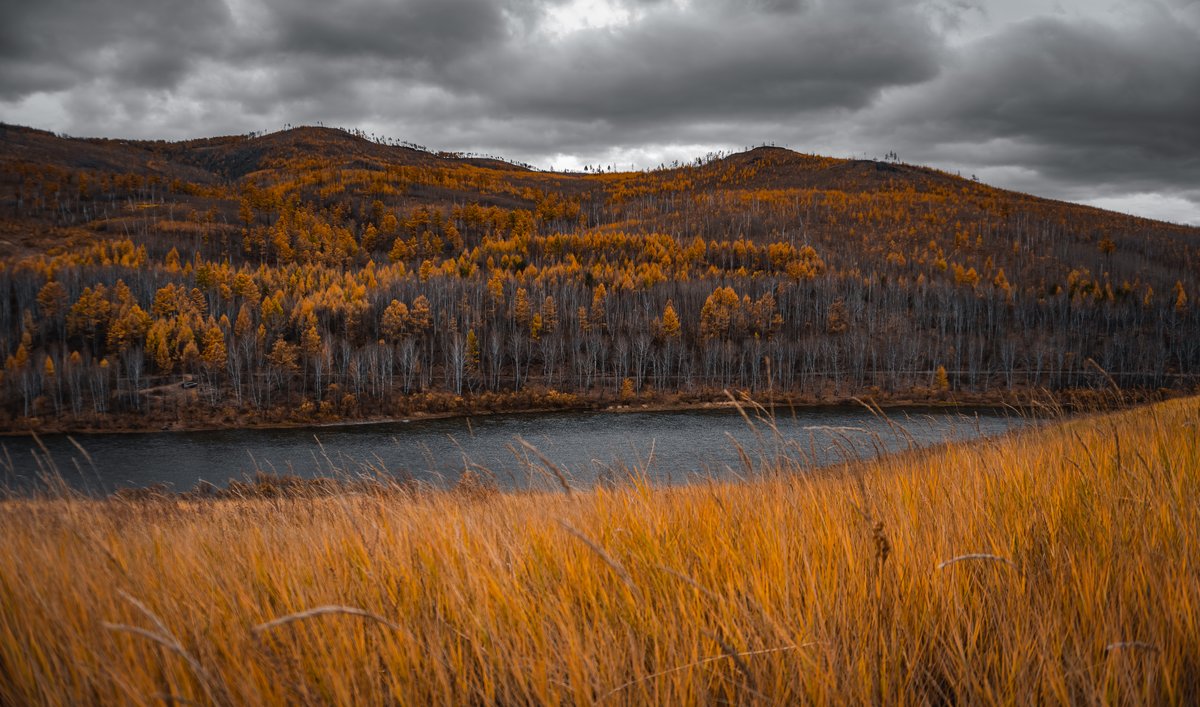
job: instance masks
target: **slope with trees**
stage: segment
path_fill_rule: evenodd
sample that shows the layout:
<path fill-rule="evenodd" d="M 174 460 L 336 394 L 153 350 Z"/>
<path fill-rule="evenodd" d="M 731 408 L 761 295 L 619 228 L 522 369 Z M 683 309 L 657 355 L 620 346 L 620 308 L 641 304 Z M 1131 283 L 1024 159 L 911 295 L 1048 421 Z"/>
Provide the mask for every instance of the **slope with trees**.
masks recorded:
<path fill-rule="evenodd" d="M 1004 399 L 1031 389 L 1066 391 L 1114 385 L 1146 391 L 1191 389 L 1200 370 L 1200 230 L 1008 192 L 932 170 L 893 162 L 821 158 L 768 147 L 642 172 L 549 173 L 491 158 L 435 152 L 338 130 L 313 128 L 176 143 L 70 139 L 5 125 L 0 128 L 0 285 L 8 295 L 0 314 L 0 405 L 5 427 L 87 427 L 188 418 L 226 424 L 245 419 L 344 419 L 425 411 L 541 407 L 712 395 L 727 387 L 810 401 L 847 397 Z"/>

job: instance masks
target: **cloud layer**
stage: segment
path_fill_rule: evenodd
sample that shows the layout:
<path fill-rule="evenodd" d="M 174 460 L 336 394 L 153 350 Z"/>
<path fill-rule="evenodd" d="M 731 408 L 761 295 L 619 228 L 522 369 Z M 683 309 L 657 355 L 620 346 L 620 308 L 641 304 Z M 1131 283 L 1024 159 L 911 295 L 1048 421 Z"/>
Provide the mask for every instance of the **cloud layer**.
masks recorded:
<path fill-rule="evenodd" d="M 174 138 L 250 131 L 313 122 L 356 127 L 441 148 L 490 152 L 557 168 L 600 162 L 641 166 L 769 141 L 811 152 L 875 156 L 894 149 L 903 159 L 974 173 L 991 183 L 1200 224 L 1200 0 L 1141 0 L 1110 9 L 1039 14 L 1037 6 L 946 0 L 179 0 L 2 0 L 4 22 L 0 29 L 0 119 L 82 135 Z"/>

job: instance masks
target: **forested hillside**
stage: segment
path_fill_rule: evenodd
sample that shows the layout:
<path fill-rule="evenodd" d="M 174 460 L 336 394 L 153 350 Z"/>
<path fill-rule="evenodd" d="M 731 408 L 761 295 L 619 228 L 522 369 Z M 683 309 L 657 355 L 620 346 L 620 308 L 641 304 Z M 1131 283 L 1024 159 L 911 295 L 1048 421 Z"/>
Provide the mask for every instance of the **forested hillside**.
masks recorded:
<path fill-rule="evenodd" d="M 427 411 L 537 407 L 710 395 L 728 387 L 811 401 L 858 395 L 915 399 L 960 395 L 1001 398 L 1028 389 L 1072 390 L 1113 384 L 1140 390 L 1191 389 L 1200 381 L 1200 230 L 995 189 L 933 170 L 889 161 L 839 160 L 766 147 L 643 172 L 549 173 L 491 158 L 441 153 L 323 127 L 174 143 L 68 139 L 26 128 L 0 126 L 0 282 L 7 306 L 0 308 L 1 426 L 99 427 L 120 420 L 343 419 Z"/>

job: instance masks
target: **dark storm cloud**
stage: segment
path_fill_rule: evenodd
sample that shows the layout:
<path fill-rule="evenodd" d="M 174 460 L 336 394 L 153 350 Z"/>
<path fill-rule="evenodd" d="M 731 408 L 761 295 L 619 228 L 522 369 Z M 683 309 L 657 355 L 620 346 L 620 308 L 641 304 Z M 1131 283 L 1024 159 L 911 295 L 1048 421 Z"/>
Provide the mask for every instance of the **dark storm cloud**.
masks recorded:
<path fill-rule="evenodd" d="M 1044 19 L 1026 21 L 959 51 L 948 72 L 898 101 L 895 111 L 881 112 L 878 119 L 900 126 L 895 133 L 911 144 L 943 145 L 943 155 L 965 146 L 980 164 L 1023 166 L 1049 178 L 1075 184 L 1111 184 L 1144 191 L 1200 186 L 1200 31 L 1161 6 L 1120 27 L 1100 23 Z"/>
<path fill-rule="evenodd" d="M 270 19 L 268 30 L 271 48 L 287 54 L 314 55 L 325 57 L 374 56 L 400 61 L 447 62 L 476 52 L 489 50 L 505 40 L 507 35 L 501 5 L 491 0 L 413 0 L 398 3 L 373 0 L 345 0 L 338 2 L 323 0 L 265 0 L 264 7 Z"/>
<path fill-rule="evenodd" d="M 38 91 L 69 90 L 99 77 L 111 77 L 121 85 L 146 90 L 170 88 L 187 73 L 195 56 L 214 52 L 231 21 L 227 6 L 218 0 L 154 0 L 148 3 L 129 0 L 4 0 L 0 10 L 0 99 L 13 99 Z"/>
<path fill-rule="evenodd" d="M 941 41 L 931 30 L 927 17 L 912 3 L 858 1 L 834 3 L 708 3 L 705 14 L 683 13 L 672 7 L 653 9 L 639 22 L 622 31 L 591 31 L 540 52 L 510 51 L 495 73 L 473 83 L 475 90 L 489 90 L 503 109 L 576 121 L 604 120 L 620 123 L 696 121 L 789 116 L 831 107 L 862 108 L 885 87 L 915 83 L 936 75 Z M 554 59 L 542 62 L 543 51 Z"/>
<path fill-rule="evenodd" d="M 706 150 L 774 140 L 806 151 L 877 156 L 894 149 L 908 159 L 995 176 L 1002 184 L 1069 198 L 1083 198 L 1085 185 L 1101 196 L 1152 192 L 1161 197 L 1193 199 L 1200 215 L 1200 3 L 1195 0 L 1137 0 L 1117 14 L 1075 2 L 1089 19 L 1067 15 L 985 26 L 989 13 L 1010 16 L 1014 5 L 993 0 L 278 0 L 0 0 L 0 119 L 75 133 L 155 138 L 206 135 L 318 122 L 362 127 L 441 148 L 487 151 L 545 165 L 565 154 L 590 162 L 620 155 L 648 166 L 688 145 Z"/>
<path fill-rule="evenodd" d="M 540 31 L 537 22 L 552 3 L 518 1 L 502 4 L 485 0 L 424 0 L 383 7 L 374 2 L 298 2 L 266 0 L 257 49 L 259 62 L 275 54 L 281 74 L 311 73 L 310 96 L 390 77 L 399 87 L 413 79 L 480 102 L 488 112 L 473 117 L 557 119 L 586 126 L 597 119 L 627 127 L 649 121 L 706 120 L 744 116 L 793 115 L 819 108 L 865 106 L 884 87 L 926 80 L 937 72 L 940 41 L 915 3 L 856 0 L 841 3 L 788 0 L 699 1 L 685 12 L 670 2 L 642 1 L 628 6 L 642 15 L 630 26 L 581 32 L 558 38 Z M 359 63 L 331 78 L 328 65 L 350 58 Z M 285 83 L 280 85 L 280 99 L 290 94 Z M 362 104 L 376 99 L 363 91 Z"/>
<path fill-rule="evenodd" d="M 201 59 L 229 68 L 260 67 L 279 78 L 246 99 L 251 105 L 274 99 L 284 103 L 303 94 L 320 102 L 327 97 L 345 101 L 347 92 L 382 77 L 396 81 L 399 90 L 413 79 L 483 103 L 502 115 L 585 121 L 701 120 L 745 114 L 792 114 L 823 107 L 862 108 L 884 87 L 927 79 L 936 73 L 940 41 L 916 3 L 879 0 L 699 0 L 684 10 L 672 2 L 641 0 L 624 6 L 639 15 L 637 23 L 556 37 L 540 31 L 547 9 L 565 4 L 551 0 L 413 0 L 398 3 L 375 0 L 230 0 L 239 13 L 218 2 L 59 1 L 13 5 L 5 31 L 5 66 L 0 75 L 0 95 L 12 100 L 37 91 L 106 90 L 116 94 L 174 88 L 189 76 L 204 81 L 199 71 L 187 72 Z M 231 95 L 245 89 L 236 80 L 227 86 Z M 358 95 L 357 104 L 371 103 L 373 97 Z"/>

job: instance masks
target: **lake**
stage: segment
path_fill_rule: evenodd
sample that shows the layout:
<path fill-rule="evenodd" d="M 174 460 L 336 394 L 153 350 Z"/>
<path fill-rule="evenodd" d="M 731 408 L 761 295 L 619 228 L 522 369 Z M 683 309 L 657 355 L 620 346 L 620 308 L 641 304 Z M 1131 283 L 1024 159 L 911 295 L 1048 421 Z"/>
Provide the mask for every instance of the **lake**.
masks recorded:
<path fill-rule="evenodd" d="M 47 452 L 42 452 L 31 437 L 0 438 L 0 473 L 10 488 L 31 489 L 42 472 L 52 466 L 72 488 L 91 493 L 106 493 L 122 487 L 144 487 L 162 483 L 181 492 L 204 480 L 220 485 L 258 470 L 312 477 L 385 471 L 443 486 L 453 483 L 466 467 L 489 469 L 503 489 L 555 486 L 547 461 L 562 470 L 576 487 L 586 488 L 611 475 L 626 477 L 625 469 L 637 468 L 656 483 L 684 483 L 697 478 L 733 479 L 748 473 L 737 444 L 754 460 L 782 452 L 814 467 L 906 448 L 994 435 L 1028 424 L 1029 420 L 996 410 L 905 409 L 889 411 L 890 424 L 862 408 L 809 408 L 776 411 L 777 434 L 761 421 L 753 428 L 733 409 L 509 414 L 302 428 L 115 434 L 48 435 L 41 438 Z"/>

